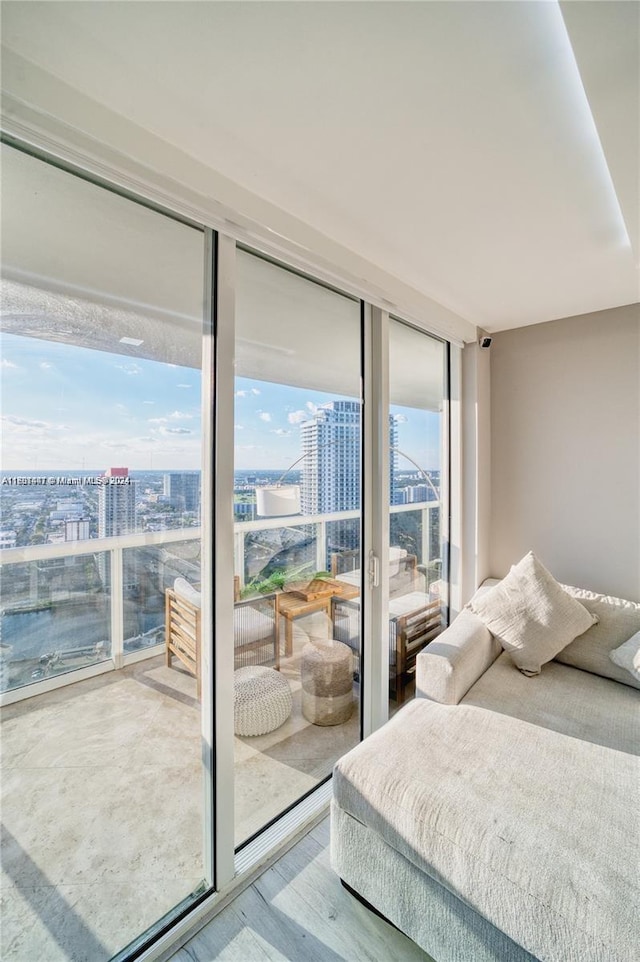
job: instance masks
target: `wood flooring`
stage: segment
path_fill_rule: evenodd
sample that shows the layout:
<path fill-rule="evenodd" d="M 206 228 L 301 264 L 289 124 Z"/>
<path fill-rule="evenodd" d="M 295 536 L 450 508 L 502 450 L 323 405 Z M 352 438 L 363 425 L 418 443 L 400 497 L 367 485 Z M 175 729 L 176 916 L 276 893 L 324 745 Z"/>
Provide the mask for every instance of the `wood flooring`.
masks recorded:
<path fill-rule="evenodd" d="M 172 957 L 171 962 L 294 962 L 433 962 L 429 956 L 405 936 L 363 906 L 343 888 L 329 864 L 329 819 L 326 818 L 255 881 Z"/>

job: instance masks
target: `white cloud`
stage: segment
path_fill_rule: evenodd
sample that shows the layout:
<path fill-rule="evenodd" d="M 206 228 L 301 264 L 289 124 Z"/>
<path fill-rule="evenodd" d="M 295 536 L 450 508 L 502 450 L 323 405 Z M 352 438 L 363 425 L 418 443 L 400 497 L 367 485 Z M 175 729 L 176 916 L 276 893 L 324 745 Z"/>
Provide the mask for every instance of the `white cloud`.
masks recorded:
<path fill-rule="evenodd" d="M 192 384 L 180 383 L 175 386 L 178 388 L 184 389 L 188 389 L 192 387 Z"/>
<path fill-rule="evenodd" d="M 0 365 L 3 369 L 18 369 L 19 366 L 5 358 L 3 358 Z"/>
<path fill-rule="evenodd" d="M 44 361 L 39 364 L 39 368 L 44 371 L 52 369 L 54 365 L 48 362 Z"/>
<path fill-rule="evenodd" d="M 194 433 L 189 429 L 178 427 L 160 427 L 160 433 L 166 435 L 168 434 L 173 435 L 186 435 Z"/>
<path fill-rule="evenodd" d="M 155 405 L 156 402 L 152 400 L 144 400 L 142 403 L 146 405 Z"/>
<path fill-rule="evenodd" d="M 176 420 L 193 419 L 193 415 L 186 412 L 183 412 L 176 410 L 169 415 L 169 419 Z"/>
<path fill-rule="evenodd" d="M 260 395 L 261 393 L 261 391 L 259 389 L 255 388 L 251 388 L 251 393 L 254 395 Z"/>
<path fill-rule="evenodd" d="M 313 417 L 320 411 L 330 408 L 332 402 L 328 402 L 318 405 L 311 401 L 306 401 L 306 407 Z"/>
<path fill-rule="evenodd" d="M 259 414 L 259 418 L 265 422 L 270 422 L 271 420 L 271 414 L 267 412 L 260 412 Z"/>
<path fill-rule="evenodd" d="M 134 362 L 129 364 L 123 365 L 115 365 L 115 367 L 130 376 L 140 375 L 142 372 L 142 368 Z"/>
<path fill-rule="evenodd" d="M 159 418 L 153 418 L 147 419 L 148 423 L 155 424 L 163 424 L 167 422 L 167 418 L 161 417 L 157 417 Z"/>
<path fill-rule="evenodd" d="M 37 420 L 23 418 L 15 416 L 4 416 L 0 419 L 15 427 L 24 428 L 28 430 L 41 429 L 50 429 L 54 427 L 52 424 Z"/>
<path fill-rule="evenodd" d="M 244 425 L 238 424 L 235 425 L 235 430 L 245 430 Z"/>
<path fill-rule="evenodd" d="M 288 422 L 292 424 L 297 424 L 309 419 L 309 413 L 304 410 L 296 410 L 298 411 L 293 411 L 288 414 Z"/>
<path fill-rule="evenodd" d="M 407 416 L 400 414 L 396 414 L 393 419 L 397 423 L 406 423 L 408 420 Z"/>
<path fill-rule="evenodd" d="M 273 433 L 280 436 L 287 436 L 291 435 L 292 431 L 281 428 L 277 428 L 279 429 L 275 429 L 271 432 Z"/>
<path fill-rule="evenodd" d="M 243 398 L 247 396 L 248 392 L 249 391 L 243 390 L 239 390 L 235 392 L 235 397 L 239 397 Z"/>

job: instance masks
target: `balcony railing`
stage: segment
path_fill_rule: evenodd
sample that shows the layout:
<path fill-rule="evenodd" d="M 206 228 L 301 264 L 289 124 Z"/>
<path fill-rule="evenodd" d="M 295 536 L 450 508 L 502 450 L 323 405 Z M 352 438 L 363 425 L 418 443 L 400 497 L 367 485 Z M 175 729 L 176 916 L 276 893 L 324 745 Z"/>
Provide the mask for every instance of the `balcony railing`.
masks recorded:
<path fill-rule="evenodd" d="M 159 654 L 164 650 L 164 591 L 179 575 L 196 584 L 200 579 L 200 527 L 0 550 L 2 577 L 0 600 L 3 627 L 0 672 L 0 703 L 6 704 Z M 290 521 L 278 518 L 235 523 L 235 572 L 242 586 L 270 566 L 305 564 L 318 571 L 329 567 L 331 550 L 344 535 L 359 538 L 357 511 L 298 517 Z M 430 513 L 439 509 L 439 501 L 390 506 L 393 533 L 394 517 L 416 512 L 411 550 L 425 566 L 431 561 L 432 529 Z M 270 536 L 280 530 L 280 539 Z"/>

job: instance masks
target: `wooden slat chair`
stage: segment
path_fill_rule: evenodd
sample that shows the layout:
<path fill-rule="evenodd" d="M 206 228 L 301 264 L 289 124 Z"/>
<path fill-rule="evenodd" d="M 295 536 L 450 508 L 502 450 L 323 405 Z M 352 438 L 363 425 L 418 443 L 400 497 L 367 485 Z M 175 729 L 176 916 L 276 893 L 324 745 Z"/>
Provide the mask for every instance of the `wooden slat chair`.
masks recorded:
<path fill-rule="evenodd" d="M 439 599 L 420 606 L 404 614 L 390 617 L 390 684 L 399 705 L 404 701 L 405 689 L 409 677 L 415 673 L 416 659 L 419 652 L 443 631 L 441 604 Z M 394 651 L 395 657 L 391 657 Z"/>
<path fill-rule="evenodd" d="M 239 580 L 237 575 L 234 579 L 234 668 L 250 665 L 270 665 L 280 670 L 280 630 L 277 592 L 244 600 L 239 599 Z M 199 592 L 185 582 L 180 591 L 180 583 L 185 579 L 177 579 L 178 592 L 175 587 L 165 589 L 165 642 L 166 664 L 171 667 L 173 655 L 196 677 L 197 694 L 200 698 L 201 682 L 201 616 Z"/>
<path fill-rule="evenodd" d="M 200 651 L 201 635 L 201 609 L 169 587 L 165 592 L 165 653 L 167 666 L 172 667 L 172 656 L 176 656 L 196 678 L 197 697 L 200 698 L 201 690 L 201 655 Z"/>
<path fill-rule="evenodd" d="M 438 599 L 432 600 L 422 592 L 412 592 L 391 600 L 389 606 L 389 673 L 390 691 L 400 705 L 404 700 L 406 686 L 410 677 L 415 671 L 416 657 L 422 649 L 441 633 L 444 627 L 442 621 L 441 604 Z M 359 672 L 360 636 L 360 611 L 359 598 L 347 600 L 333 597 L 331 611 L 334 638 L 348 645 L 354 650 L 354 669 Z"/>

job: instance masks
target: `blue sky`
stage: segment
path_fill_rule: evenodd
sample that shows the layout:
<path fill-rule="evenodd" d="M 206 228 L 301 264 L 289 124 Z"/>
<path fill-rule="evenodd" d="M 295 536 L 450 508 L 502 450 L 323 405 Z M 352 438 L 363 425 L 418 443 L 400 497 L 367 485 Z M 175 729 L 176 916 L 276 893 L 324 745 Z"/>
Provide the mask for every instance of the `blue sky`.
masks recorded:
<path fill-rule="evenodd" d="M 5 334 L 2 338 L 2 469 L 7 470 L 102 470 L 110 466 L 126 466 L 133 470 L 200 469 L 201 379 L 198 371 L 173 365 L 90 350 L 53 342 Z M 237 378 L 235 399 L 236 439 L 235 465 L 236 469 L 285 469 L 301 454 L 299 423 L 312 415 L 316 408 L 338 397 L 320 392 Z M 396 407 L 391 410 L 398 418 L 398 446 L 428 470 L 440 467 L 439 415 L 423 411 Z M 397 467 L 412 470 L 411 465 L 400 457 Z"/>
<path fill-rule="evenodd" d="M 200 373 L 191 369 L 15 335 L 3 335 L 2 343 L 2 469 L 46 470 L 101 469 L 111 466 L 127 466 L 133 469 L 200 468 Z"/>
<path fill-rule="evenodd" d="M 301 455 L 299 423 L 311 417 L 317 408 L 341 397 L 312 390 L 306 390 L 240 378 L 236 378 L 235 418 L 236 468 L 276 467 L 283 470 Z M 392 405 L 391 413 L 398 419 L 398 446 L 426 469 L 440 468 L 440 417 L 434 413 Z M 410 463 L 399 456 L 397 463 L 398 469 L 414 470 Z"/>

